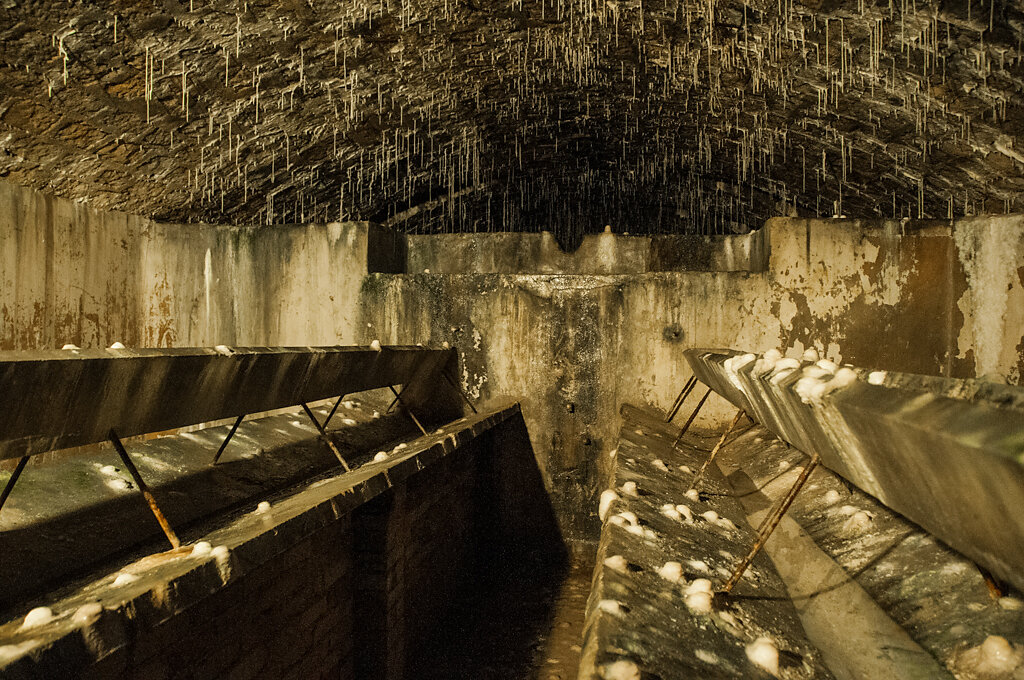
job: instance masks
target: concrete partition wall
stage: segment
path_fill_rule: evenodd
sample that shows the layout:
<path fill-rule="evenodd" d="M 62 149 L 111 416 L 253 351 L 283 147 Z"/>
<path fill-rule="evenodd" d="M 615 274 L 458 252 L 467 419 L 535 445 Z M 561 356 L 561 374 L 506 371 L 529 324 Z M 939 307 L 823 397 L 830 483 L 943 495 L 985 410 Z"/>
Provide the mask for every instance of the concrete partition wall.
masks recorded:
<path fill-rule="evenodd" d="M 667 408 L 689 374 L 681 353 L 684 348 L 741 346 L 761 350 L 777 347 L 794 357 L 812 346 L 829 359 L 882 369 L 957 377 L 984 375 L 1017 384 L 1024 366 L 1024 216 L 1005 216 L 944 222 L 772 219 L 765 227 L 772 254 L 767 272 L 672 272 L 605 276 L 533 274 L 369 275 L 363 289 L 365 319 L 374 335 L 389 343 L 450 343 L 459 350 L 463 387 L 483 402 L 507 394 L 520 399 L 546 480 L 569 535 L 594 535 L 596 496 L 607 483 L 608 453 L 613 447 L 621 402 L 644 403 Z M 734 408 L 713 396 L 697 425 L 719 427 Z M 447 250 L 447 267 L 472 271 L 480 265 L 479 242 L 491 237 L 476 235 L 467 242 L 478 244 L 469 260 L 459 263 L 460 249 Z M 414 241 L 432 236 L 410 239 L 410 259 L 419 247 Z"/>
<path fill-rule="evenodd" d="M 282 345 L 349 344 L 357 340 L 353 325 L 358 314 L 358 290 L 367 270 L 369 243 L 374 243 L 374 269 L 395 271 L 392 261 L 402 256 L 390 231 L 367 223 L 234 227 L 199 224 L 159 224 L 139 217 L 99 211 L 0 181 L 0 350 L 58 348 L 68 342 L 84 347 L 104 347 L 118 340 L 130 347 L 206 346 L 220 344 Z"/>
<path fill-rule="evenodd" d="M 668 404 L 689 375 L 681 350 L 703 343 L 714 345 L 739 336 L 759 347 L 764 341 L 763 320 L 770 315 L 767 281 L 763 274 L 731 273 L 680 273 L 636 276 L 466 275 L 369 275 L 363 289 L 364 331 L 386 343 L 449 343 L 458 350 L 462 385 L 472 399 L 483 403 L 513 394 L 522 404 L 535 452 L 568 534 L 579 537 L 596 530 L 596 503 L 592 502 L 607 471 L 607 453 L 614 445 L 618 429 L 618 407 L 623 401 Z"/>

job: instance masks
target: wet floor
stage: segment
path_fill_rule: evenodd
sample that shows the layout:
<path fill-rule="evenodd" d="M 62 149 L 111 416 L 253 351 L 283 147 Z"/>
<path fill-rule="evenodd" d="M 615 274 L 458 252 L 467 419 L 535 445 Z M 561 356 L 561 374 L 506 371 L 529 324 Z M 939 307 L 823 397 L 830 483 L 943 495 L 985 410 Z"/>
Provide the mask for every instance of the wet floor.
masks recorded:
<path fill-rule="evenodd" d="M 426 646 L 419 662 L 411 664 L 411 675 L 419 679 L 435 680 L 461 678 L 484 680 L 575 680 L 580 660 L 580 641 L 596 552 L 595 544 L 575 544 L 568 559 L 560 564 L 551 564 L 550 559 L 540 555 L 524 556 L 508 563 L 505 569 L 491 571 L 490 576 L 467 591 L 464 600 L 456 604 L 454 612 L 445 625 L 439 625 L 437 637 Z"/>

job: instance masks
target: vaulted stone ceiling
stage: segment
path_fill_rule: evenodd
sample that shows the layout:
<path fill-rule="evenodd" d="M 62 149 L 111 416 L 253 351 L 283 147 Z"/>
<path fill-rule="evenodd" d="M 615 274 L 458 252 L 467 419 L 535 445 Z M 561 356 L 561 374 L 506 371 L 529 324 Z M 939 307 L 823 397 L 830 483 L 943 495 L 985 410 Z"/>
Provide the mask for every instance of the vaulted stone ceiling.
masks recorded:
<path fill-rule="evenodd" d="M 93 204 L 169 220 L 254 224 L 370 218 L 412 231 L 554 229 L 565 241 L 611 223 L 617 231 L 742 232 L 783 211 L 825 215 L 936 217 L 1020 209 L 1024 178 L 1021 41 L 1024 19 L 1020 9 L 992 2 L 904 0 L 584 0 L 351 0 L 85 2 L 4 0 L 0 26 L 0 174 L 16 182 Z"/>

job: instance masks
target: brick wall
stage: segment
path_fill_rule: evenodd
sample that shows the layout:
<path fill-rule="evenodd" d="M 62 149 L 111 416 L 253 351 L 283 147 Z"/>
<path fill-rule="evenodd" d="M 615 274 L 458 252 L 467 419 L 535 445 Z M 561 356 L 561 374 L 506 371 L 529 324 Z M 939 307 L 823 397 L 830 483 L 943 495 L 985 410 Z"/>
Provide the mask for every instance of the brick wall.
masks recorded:
<path fill-rule="evenodd" d="M 473 444 L 421 472 L 402 486 L 394 488 L 359 508 L 356 514 L 354 554 L 359 575 L 354 614 L 359 623 L 356 632 L 355 677 L 364 680 L 404 677 L 409 650 L 424 643 L 432 627 L 440 620 L 463 580 L 472 578 L 476 548 L 474 526 L 479 498 L 477 491 L 479 479 L 475 473 L 479 457 L 488 454 L 479 443 Z"/>
<path fill-rule="evenodd" d="M 558 550 L 561 543 L 521 415 L 516 408 L 511 417 L 475 432 L 441 454 L 435 444 L 414 461 L 412 474 L 402 473 L 401 467 L 384 468 L 347 494 L 312 502 L 289 519 L 270 519 L 266 529 L 230 551 L 234 576 L 223 577 L 211 561 L 168 579 L 115 611 L 108 609 L 70 645 L 67 637 L 34 655 L 34 660 L 1 669 L 2 677 L 142 678 L 155 680 L 281 678 L 355 678 L 367 680 L 416 676 L 411 659 L 421 659 L 462 586 L 512 553 L 537 547 L 537 541 Z M 274 504 L 283 513 L 318 487 L 312 485 Z"/>

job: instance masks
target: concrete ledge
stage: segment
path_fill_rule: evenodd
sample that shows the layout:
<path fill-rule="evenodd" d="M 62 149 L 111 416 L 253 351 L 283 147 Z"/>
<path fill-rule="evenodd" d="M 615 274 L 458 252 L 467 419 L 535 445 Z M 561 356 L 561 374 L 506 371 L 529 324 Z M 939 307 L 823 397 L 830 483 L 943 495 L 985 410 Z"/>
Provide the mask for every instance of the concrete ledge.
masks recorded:
<path fill-rule="evenodd" d="M 747 234 L 706 236 L 673 234 L 632 236 L 619 233 L 585 234 L 576 252 L 564 252 L 550 232 L 524 233 L 438 234 L 408 236 L 407 273 L 418 273 L 427 270 L 433 274 L 547 274 L 570 275 L 632 275 L 657 272 L 704 271 L 766 271 L 768 262 L 767 231 L 762 229 Z"/>
<path fill-rule="evenodd" d="M 523 487 L 539 477 L 520 474 L 519 485 L 491 469 L 483 438 L 514 418 L 522 425 L 518 404 L 485 414 L 464 418 L 395 450 L 382 462 L 370 462 L 348 474 L 325 474 L 268 501 L 269 507 L 252 506 L 194 535 L 195 544 L 176 551 L 149 555 L 32 604 L 50 607 L 53 619 L 33 627 L 23 627 L 23 612 L 0 627 L 0 675 L 6 678 L 51 678 L 85 674 L 94 677 L 165 677 L 145 672 L 150 662 L 166 665 L 182 640 L 187 644 L 193 677 L 226 677 L 216 667 L 222 660 L 216 645 L 230 646 L 227 630 L 237 625 L 269 625 L 240 616 L 235 607 L 254 607 L 270 618 L 287 615 L 310 589 L 329 597 L 353 598 L 371 606 L 365 611 L 384 618 L 380 625 L 422 627 L 431 620 L 430 607 L 444 606 L 435 589 L 456 583 L 468 555 L 473 555 L 471 537 L 487 536 L 497 541 L 512 537 L 511 550 L 525 537 L 523 520 L 532 522 L 533 540 L 540 540 L 553 521 L 538 521 L 538 508 L 528 508 L 509 518 L 512 499 L 526 497 Z M 353 621 L 359 605 L 346 600 L 331 613 L 340 617 L 330 649 L 350 650 L 361 626 L 372 628 L 367 620 Z M 294 611 L 302 629 L 269 631 L 291 646 L 308 647 L 321 618 L 329 616 L 330 602 L 321 602 L 306 622 L 301 608 Z M 289 660 L 288 673 L 272 671 L 269 659 L 244 678 L 262 674 L 304 678 L 303 659 Z M 498 489 L 486 513 L 475 512 L 473 498 L 487 498 L 472 490 L 481 478 Z M 402 660 L 393 657 L 384 634 L 382 647 L 365 652 L 382 655 L 380 673 L 401 667 Z M 343 668 L 346 676 L 359 677 L 358 661 L 332 659 L 320 668 Z M 437 466 L 471 450 L 473 466 L 460 465 L 459 472 Z M 246 664 L 246 655 L 266 656 L 263 649 L 234 650 L 233 671 Z M 516 469 L 513 441 L 496 434 L 511 468 Z M 416 581 L 412 577 L 424 569 L 439 569 L 447 578 Z M 322 540 L 322 549 L 342 562 L 321 559 L 308 539 Z M 431 513 L 440 513 L 444 531 L 426 531 Z M 345 583 L 345 595 L 330 594 L 335 583 Z M 390 495 L 382 506 L 377 500 L 396 489 L 407 496 Z M 392 507 L 401 509 L 402 519 L 397 529 L 394 518 Z M 433 469 L 430 484 L 414 481 Z M 451 483 L 458 492 L 451 498 L 443 492 Z M 374 579 L 390 585 L 382 590 Z M 366 578 L 354 578 L 353 569 Z"/>
<path fill-rule="evenodd" d="M 579 680 L 634 677 L 669 678 L 704 677 L 727 678 L 769 678 L 773 676 L 751 662 L 746 649 L 759 638 L 768 638 L 778 651 L 780 678 L 831 678 L 818 653 L 808 642 L 782 582 L 767 555 L 759 554 L 732 595 L 716 601 L 708 614 L 689 607 L 686 590 L 695 579 L 708 579 L 720 586 L 754 543 L 754 531 L 746 524 L 745 515 L 718 470 L 710 468 L 698 501 L 686 496 L 694 474 L 709 453 L 688 445 L 671 450 L 679 429 L 662 423 L 662 417 L 627 406 L 623 407 L 623 423 L 612 476 L 617 496 L 606 509 L 587 614 Z M 693 520 L 665 514 L 665 505 L 687 505 Z M 681 579 L 672 579 L 658 572 L 670 561 L 681 565 Z M 632 663 L 643 676 L 613 673 Z M 635 496 L 626 485 L 635 485 Z"/>
<path fill-rule="evenodd" d="M 1018 588 L 1024 588 L 1024 519 L 1018 510 L 1024 506 L 1024 388 L 976 380 L 957 380 L 829 366 L 805 361 L 793 366 L 729 350 L 688 349 L 685 356 L 699 379 L 790 443 L 808 453 L 817 452 L 825 465 Z"/>

